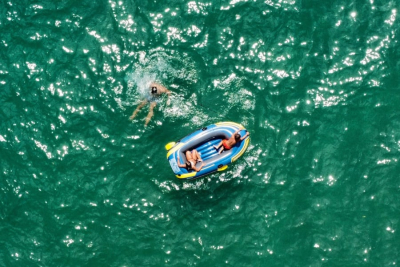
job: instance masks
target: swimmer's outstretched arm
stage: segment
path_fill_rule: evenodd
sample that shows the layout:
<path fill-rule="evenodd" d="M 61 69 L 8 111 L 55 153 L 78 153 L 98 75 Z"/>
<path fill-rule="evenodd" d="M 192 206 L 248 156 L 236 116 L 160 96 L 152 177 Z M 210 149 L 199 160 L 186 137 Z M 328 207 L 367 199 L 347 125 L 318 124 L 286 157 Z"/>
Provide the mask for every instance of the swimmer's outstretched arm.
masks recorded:
<path fill-rule="evenodd" d="M 167 105 L 170 105 L 170 99 L 171 91 L 169 90 L 166 91 L 167 95 Z"/>
<path fill-rule="evenodd" d="M 149 112 L 146 118 L 145 125 L 146 127 L 147 125 L 151 119 L 154 114 L 154 111 L 153 110 L 156 105 L 156 102 L 152 102 L 150 103 Z"/>
<path fill-rule="evenodd" d="M 134 118 L 142 107 L 147 103 L 147 100 L 143 100 L 141 104 L 137 107 L 133 113 L 129 118 L 130 120 L 134 119 Z"/>

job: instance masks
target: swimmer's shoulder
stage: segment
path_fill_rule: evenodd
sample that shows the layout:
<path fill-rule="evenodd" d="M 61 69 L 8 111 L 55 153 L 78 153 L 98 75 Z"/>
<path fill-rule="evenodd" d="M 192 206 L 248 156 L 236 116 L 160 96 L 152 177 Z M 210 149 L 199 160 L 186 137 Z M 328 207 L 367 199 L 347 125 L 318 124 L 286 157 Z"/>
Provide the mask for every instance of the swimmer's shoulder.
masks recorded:
<path fill-rule="evenodd" d="M 155 82 L 152 82 L 150 88 L 154 86 L 157 87 L 158 93 L 158 94 L 165 93 L 169 91 L 167 88 L 160 84 Z"/>

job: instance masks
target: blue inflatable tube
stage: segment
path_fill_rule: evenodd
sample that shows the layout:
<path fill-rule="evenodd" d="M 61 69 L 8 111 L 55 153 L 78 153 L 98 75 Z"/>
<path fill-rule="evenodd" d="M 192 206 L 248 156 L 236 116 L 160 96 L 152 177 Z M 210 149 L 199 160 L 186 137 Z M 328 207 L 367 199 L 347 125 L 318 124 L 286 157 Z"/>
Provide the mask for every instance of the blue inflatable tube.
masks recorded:
<path fill-rule="evenodd" d="M 176 142 L 172 142 L 166 145 L 167 153 L 167 158 L 173 171 L 178 179 L 195 179 L 213 172 L 225 170 L 229 164 L 235 161 L 244 153 L 248 146 L 250 139 L 249 136 L 237 143 L 229 150 L 224 150 L 221 154 L 213 147 L 221 142 L 221 140 L 230 138 L 233 133 L 240 129 L 242 130 L 238 133 L 242 136 L 245 136 L 247 130 L 240 124 L 232 122 L 219 122 L 200 129 L 192 133 Z M 177 163 L 179 154 L 180 164 L 185 164 L 186 158 L 184 153 L 188 150 L 192 151 L 194 148 L 199 152 L 204 163 L 204 165 L 199 172 L 192 170 L 189 171 L 185 168 L 180 168 Z M 198 161 L 196 167 L 200 167 L 202 163 Z"/>

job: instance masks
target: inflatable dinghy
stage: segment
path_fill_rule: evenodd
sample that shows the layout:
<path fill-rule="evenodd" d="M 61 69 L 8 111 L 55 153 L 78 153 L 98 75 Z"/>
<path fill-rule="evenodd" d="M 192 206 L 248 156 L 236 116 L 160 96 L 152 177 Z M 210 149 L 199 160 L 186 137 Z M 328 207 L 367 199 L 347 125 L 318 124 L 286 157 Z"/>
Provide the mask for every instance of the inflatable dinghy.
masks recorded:
<path fill-rule="evenodd" d="M 230 150 L 224 150 L 220 155 L 214 145 L 216 146 L 224 139 L 229 139 L 234 132 L 241 129 L 239 133 L 242 137 L 245 135 L 247 130 L 240 124 L 232 122 L 219 122 L 200 129 L 192 133 L 176 142 L 169 143 L 165 146 L 168 151 L 167 154 L 167 158 L 173 171 L 178 179 L 195 179 L 213 172 L 225 170 L 229 164 L 235 161 L 244 153 L 248 146 L 250 138 L 247 136 L 244 140 L 237 142 Z M 199 152 L 204 163 L 204 165 L 198 172 L 184 168 L 178 167 L 178 157 L 179 155 L 180 165 L 184 165 L 186 161 L 185 151 L 191 151 L 195 149 Z M 197 162 L 196 167 L 199 168 L 202 164 L 202 162 Z"/>

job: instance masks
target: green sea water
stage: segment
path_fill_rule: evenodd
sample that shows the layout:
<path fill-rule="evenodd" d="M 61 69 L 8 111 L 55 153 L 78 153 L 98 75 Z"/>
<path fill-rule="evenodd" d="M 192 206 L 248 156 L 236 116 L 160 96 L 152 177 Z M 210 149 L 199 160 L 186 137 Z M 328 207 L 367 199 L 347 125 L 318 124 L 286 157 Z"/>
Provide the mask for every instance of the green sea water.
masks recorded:
<path fill-rule="evenodd" d="M 256 0 L 170 1 L 91 1 L 85 0 L 51 1 L 1 0 L 0 8 L 0 266 L 393 266 L 400 265 L 400 131 L 400 91 L 399 0 L 344 1 Z M 225 171 L 192 181 L 182 181 L 175 177 L 166 159 L 165 143 L 177 140 L 198 128 L 221 121 L 235 121 L 245 126 L 251 134 L 250 144 L 245 154 Z M 173 92 L 170 106 L 163 97 L 148 126 L 144 127 L 147 105 L 132 122 L 128 118 L 143 99 L 145 90 L 151 81 L 158 81 Z"/>

